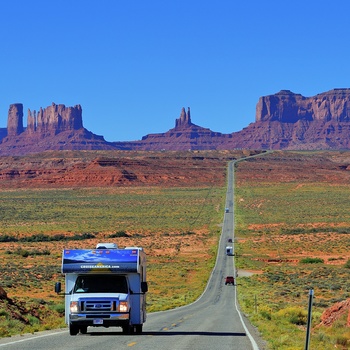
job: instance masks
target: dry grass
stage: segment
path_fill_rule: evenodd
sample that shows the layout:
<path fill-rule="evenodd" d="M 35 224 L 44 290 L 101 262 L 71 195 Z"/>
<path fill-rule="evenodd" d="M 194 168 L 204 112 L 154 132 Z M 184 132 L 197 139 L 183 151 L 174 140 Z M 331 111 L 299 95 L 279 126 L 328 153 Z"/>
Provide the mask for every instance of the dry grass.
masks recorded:
<path fill-rule="evenodd" d="M 142 246 L 148 255 L 148 275 L 149 289 L 147 311 L 163 310 L 186 304 L 195 300 L 204 288 L 214 262 L 216 245 L 219 237 L 225 189 L 221 187 L 199 187 L 195 188 L 160 188 L 155 186 L 129 189 L 121 188 L 100 188 L 40 190 L 1 190 L 0 195 L 5 220 L 1 228 L 0 263 L 2 274 L 1 285 L 7 293 L 9 298 L 19 307 L 21 303 L 25 303 L 21 312 L 26 321 L 16 320 L 16 311 L 9 308 L 9 302 L 0 299 L 0 336 L 52 328 L 63 326 L 63 298 L 53 292 L 55 281 L 65 282 L 61 270 L 61 253 L 64 248 L 94 248 L 98 242 L 115 242 L 122 248 L 126 246 Z M 28 310 L 40 310 L 41 314 L 32 315 Z M 26 215 L 18 221 L 21 212 Z M 67 224 L 70 230 L 65 231 Z M 17 214 L 11 215 L 14 210 Z"/>
<path fill-rule="evenodd" d="M 350 201 L 350 174 L 349 170 L 350 152 L 275 152 L 260 158 L 256 158 L 239 164 L 236 176 L 236 207 L 237 267 L 259 273 L 249 278 L 241 278 L 238 287 L 240 304 L 268 341 L 271 349 L 286 350 L 303 348 L 306 333 L 306 317 L 309 290 L 313 288 L 315 295 L 313 310 L 313 329 L 311 337 L 311 348 L 323 349 L 348 348 L 350 341 L 346 318 L 339 319 L 327 328 L 319 326 L 322 313 L 338 302 L 350 298 L 349 265 L 350 253 Z"/>

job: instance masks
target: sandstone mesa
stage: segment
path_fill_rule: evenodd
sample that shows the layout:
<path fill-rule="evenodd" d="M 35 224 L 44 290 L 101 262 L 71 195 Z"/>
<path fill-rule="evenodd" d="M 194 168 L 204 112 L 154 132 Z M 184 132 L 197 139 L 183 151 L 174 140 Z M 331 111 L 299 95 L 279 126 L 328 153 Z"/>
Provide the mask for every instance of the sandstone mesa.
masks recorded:
<path fill-rule="evenodd" d="M 84 128 L 83 123 L 81 106 L 67 107 L 62 104 L 54 104 L 36 111 L 27 110 L 27 126 L 23 127 L 23 105 L 19 103 L 11 104 L 9 108 L 6 128 L 0 128 L 0 155 L 13 156 L 52 150 L 139 150 L 148 151 L 171 150 L 230 150 L 234 149 L 271 150 L 335 150 L 350 149 L 350 88 L 341 88 L 318 94 L 312 97 L 305 97 L 287 90 L 282 90 L 276 94 L 260 97 L 256 107 L 255 121 L 240 131 L 227 134 L 216 132 L 192 123 L 190 109 L 182 108 L 179 118 L 175 122 L 175 127 L 163 133 L 149 134 L 136 141 L 116 142 L 107 142 L 104 138 Z"/>

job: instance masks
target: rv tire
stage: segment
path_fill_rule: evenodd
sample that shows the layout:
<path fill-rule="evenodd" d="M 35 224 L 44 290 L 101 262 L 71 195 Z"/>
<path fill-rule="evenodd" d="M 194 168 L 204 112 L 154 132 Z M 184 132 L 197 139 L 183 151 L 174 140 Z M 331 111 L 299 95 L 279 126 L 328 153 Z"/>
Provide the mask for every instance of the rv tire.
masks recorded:
<path fill-rule="evenodd" d="M 70 324 L 69 327 L 69 334 L 73 336 L 73 335 L 77 335 L 79 331 L 79 327 L 78 327 L 74 325 Z"/>
<path fill-rule="evenodd" d="M 136 334 L 141 334 L 142 332 L 143 325 L 142 324 L 139 324 L 135 325 L 136 330 Z"/>
<path fill-rule="evenodd" d="M 131 334 L 133 330 L 133 327 L 129 324 L 127 325 L 126 325 L 122 327 L 123 333 L 124 334 Z"/>

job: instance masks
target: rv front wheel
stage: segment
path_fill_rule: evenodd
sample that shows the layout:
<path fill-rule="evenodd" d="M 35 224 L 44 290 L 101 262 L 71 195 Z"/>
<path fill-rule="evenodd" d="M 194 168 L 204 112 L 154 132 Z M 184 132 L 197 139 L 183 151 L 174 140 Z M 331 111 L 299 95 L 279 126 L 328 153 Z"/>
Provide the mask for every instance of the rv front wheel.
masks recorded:
<path fill-rule="evenodd" d="M 77 335 L 79 331 L 79 328 L 77 326 L 70 324 L 69 327 L 69 334 L 73 336 L 73 335 Z"/>
<path fill-rule="evenodd" d="M 122 327 L 123 333 L 124 334 L 131 334 L 133 330 L 133 327 L 129 324 L 126 325 Z"/>
<path fill-rule="evenodd" d="M 138 324 L 135 326 L 136 330 L 136 334 L 141 334 L 142 332 L 143 325 L 142 324 Z"/>

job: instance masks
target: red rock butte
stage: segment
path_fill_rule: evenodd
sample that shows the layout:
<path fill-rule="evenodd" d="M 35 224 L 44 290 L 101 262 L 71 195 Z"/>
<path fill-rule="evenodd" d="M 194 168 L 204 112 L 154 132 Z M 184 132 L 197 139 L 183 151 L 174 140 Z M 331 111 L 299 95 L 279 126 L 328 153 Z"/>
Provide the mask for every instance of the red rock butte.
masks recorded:
<path fill-rule="evenodd" d="M 350 149 L 350 88 L 341 88 L 318 94 L 312 97 L 305 97 L 287 90 L 282 90 L 276 94 L 260 97 L 256 107 L 255 121 L 240 131 L 227 134 L 213 131 L 195 124 L 191 121 L 190 108 L 182 108 L 179 118 L 175 120 L 175 127 L 163 133 L 149 134 L 136 141 L 114 142 L 106 142 L 104 138 L 89 131 L 83 127 L 81 106 L 67 107 L 62 104 L 54 104 L 37 112 L 28 110 L 27 119 L 27 127 L 23 127 L 23 105 L 19 103 L 9 105 L 7 128 L 0 128 L 0 155 L 21 155 L 49 150 L 144 150 L 148 151 L 171 150 L 230 150 L 235 149 L 270 150 L 335 150 Z"/>

